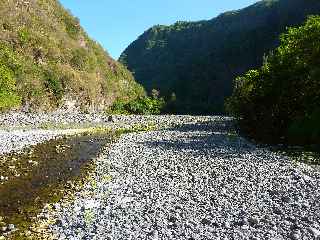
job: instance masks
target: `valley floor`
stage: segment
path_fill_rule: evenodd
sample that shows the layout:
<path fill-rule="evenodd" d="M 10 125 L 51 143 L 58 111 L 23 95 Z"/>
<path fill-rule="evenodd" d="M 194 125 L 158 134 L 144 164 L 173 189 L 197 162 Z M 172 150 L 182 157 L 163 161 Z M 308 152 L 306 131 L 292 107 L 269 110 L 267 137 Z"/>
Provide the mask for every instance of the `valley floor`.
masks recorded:
<path fill-rule="evenodd" d="M 320 239 L 320 168 L 293 161 L 286 155 L 272 152 L 265 148 L 257 146 L 238 136 L 233 129 L 231 119 L 223 117 L 162 116 L 154 118 L 154 124 L 166 125 L 166 127 L 151 131 L 124 134 L 95 160 L 96 168 L 91 180 L 87 182 L 81 191 L 76 193 L 73 201 L 63 201 L 53 206 L 54 210 L 44 210 L 43 215 L 56 220 L 49 228 L 58 239 L 171 239 Z"/>

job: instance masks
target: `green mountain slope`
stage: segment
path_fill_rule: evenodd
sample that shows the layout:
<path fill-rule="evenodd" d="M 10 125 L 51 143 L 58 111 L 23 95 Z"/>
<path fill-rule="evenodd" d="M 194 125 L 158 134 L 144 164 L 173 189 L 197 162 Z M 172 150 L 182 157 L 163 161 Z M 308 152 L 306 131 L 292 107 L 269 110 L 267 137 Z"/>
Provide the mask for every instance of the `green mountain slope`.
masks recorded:
<path fill-rule="evenodd" d="M 320 1 L 316 0 L 264 0 L 244 9 L 225 13 L 209 21 L 191 22 L 178 22 L 171 26 L 155 26 L 144 33 L 124 51 L 120 58 L 120 62 L 124 63 L 134 74 L 136 80 L 144 86 L 149 92 L 154 88 L 160 90 L 161 94 L 168 97 L 174 92 L 176 96 L 176 102 L 173 106 L 178 113 L 214 113 L 223 111 L 223 104 L 225 97 L 230 95 L 232 91 L 232 82 L 234 78 L 250 69 L 262 65 L 263 56 L 279 44 L 278 37 L 289 26 L 300 24 L 304 21 L 307 15 L 320 13 Z"/>
<path fill-rule="evenodd" d="M 35 110 L 53 110 L 64 106 L 75 107 L 85 110 L 100 110 L 112 104 L 116 98 L 128 99 L 144 93 L 142 87 L 135 82 L 131 73 L 121 64 L 111 58 L 99 44 L 89 38 L 80 25 L 78 20 L 65 10 L 57 0 L 30 0 L 26 1 L 14 0 L 0 1 L 0 110 L 15 109 L 21 108 Z"/>

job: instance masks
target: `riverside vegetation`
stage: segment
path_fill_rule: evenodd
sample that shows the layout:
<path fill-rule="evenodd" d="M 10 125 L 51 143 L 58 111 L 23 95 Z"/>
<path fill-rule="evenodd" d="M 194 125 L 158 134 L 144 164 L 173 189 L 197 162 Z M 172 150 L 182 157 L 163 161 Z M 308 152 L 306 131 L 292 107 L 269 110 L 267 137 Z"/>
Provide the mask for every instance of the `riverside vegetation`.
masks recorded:
<path fill-rule="evenodd" d="M 291 28 L 280 37 L 281 45 L 267 56 L 262 67 L 258 69 L 252 70 L 241 76 L 236 79 L 234 91 L 227 103 L 227 107 L 232 114 L 237 118 L 242 128 L 250 135 L 258 139 L 269 142 L 280 141 L 293 144 L 315 144 L 320 145 L 320 67 L 320 16 L 310 16 L 303 26 L 295 28 Z"/>
<path fill-rule="evenodd" d="M 113 103 L 117 98 L 126 101 L 144 95 L 142 87 L 137 84 L 131 74 L 123 65 L 112 59 L 104 49 L 96 42 L 90 39 L 80 25 L 79 19 L 74 17 L 59 4 L 58 0 L 32 0 L 28 1 L 12 0 L 0 1 L 0 111 L 12 109 L 38 110 L 48 111 L 63 107 L 64 103 L 73 102 L 74 107 L 84 110 L 102 110 Z"/>

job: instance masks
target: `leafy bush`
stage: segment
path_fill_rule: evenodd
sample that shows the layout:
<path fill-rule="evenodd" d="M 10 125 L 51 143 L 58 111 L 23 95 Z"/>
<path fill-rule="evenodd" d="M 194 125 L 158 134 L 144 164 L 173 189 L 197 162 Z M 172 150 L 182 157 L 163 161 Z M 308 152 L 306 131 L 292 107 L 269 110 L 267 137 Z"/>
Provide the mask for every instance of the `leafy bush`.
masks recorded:
<path fill-rule="evenodd" d="M 23 28 L 19 30 L 18 33 L 19 39 L 22 44 L 26 44 L 30 39 L 30 35 L 29 31 L 25 28 Z"/>
<path fill-rule="evenodd" d="M 48 90 L 52 92 L 56 99 L 60 100 L 62 97 L 64 92 L 63 88 L 64 89 L 60 79 L 59 78 L 55 73 L 51 71 L 47 71 L 45 74 L 45 85 Z"/>
<path fill-rule="evenodd" d="M 15 107 L 20 105 L 21 101 L 20 97 L 17 95 L 16 90 L 16 83 L 11 70 L 0 62 L 0 111 L 6 110 L 10 108 Z"/>
<path fill-rule="evenodd" d="M 291 140 L 293 142 L 302 144 L 306 142 L 318 142 L 319 144 L 320 128 L 320 109 L 317 109 L 307 118 L 302 119 L 293 121 L 290 125 L 288 129 L 288 135 Z"/>
<path fill-rule="evenodd" d="M 165 101 L 161 98 L 147 97 L 140 97 L 128 102 L 124 102 L 120 100 L 115 102 L 111 108 L 111 112 L 117 114 L 136 114 L 143 115 L 154 114 L 152 115 L 160 114 L 165 105 Z"/>
<path fill-rule="evenodd" d="M 320 118 L 320 16 L 310 16 L 303 26 L 295 28 L 290 28 L 287 33 L 281 35 L 280 40 L 281 44 L 274 52 L 269 54 L 261 68 L 256 70 L 252 70 L 241 76 L 236 79 L 233 94 L 227 103 L 227 108 L 234 116 L 238 118 L 240 124 L 245 131 L 251 135 L 261 140 L 273 142 L 274 141 L 283 141 L 295 144 L 309 144 L 320 143 L 320 132 L 319 128 Z"/>

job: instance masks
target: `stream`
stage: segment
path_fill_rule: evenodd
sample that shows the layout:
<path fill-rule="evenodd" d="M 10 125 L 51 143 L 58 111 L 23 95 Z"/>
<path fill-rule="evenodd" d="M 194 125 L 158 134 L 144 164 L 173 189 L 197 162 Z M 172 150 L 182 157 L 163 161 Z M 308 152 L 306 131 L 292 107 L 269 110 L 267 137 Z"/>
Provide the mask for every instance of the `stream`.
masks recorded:
<path fill-rule="evenodd" d="M 86 134 L 56 139 L 27 148 L 21 153 L 12 153 L 4 155 L 0 155 L 0 232 L 6 232 L 8 224 L 14 224 L 16 230 L 20 230 L 27 229 L 46 203 L 55 202 L 65 195 L 66 191 L 71 191 L 72 183 L 80 184 L 87 171 L 91 168 L 90 164 L 92 161 L 106 145 L 112 141 L 112 133 L 96 133 L 94 134 Z"/>

